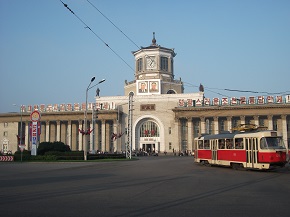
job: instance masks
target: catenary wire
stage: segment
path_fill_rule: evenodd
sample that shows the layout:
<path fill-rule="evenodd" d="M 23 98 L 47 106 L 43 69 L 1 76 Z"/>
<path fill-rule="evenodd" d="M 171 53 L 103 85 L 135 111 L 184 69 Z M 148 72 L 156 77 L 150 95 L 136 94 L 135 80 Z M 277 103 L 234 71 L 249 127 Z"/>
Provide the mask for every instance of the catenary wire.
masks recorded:
<path fill-rule="evenodd" d="M 247 90 L 227 89 L 228 88 L 224 89 L 215 88 L 205 87 L 208 91 L 222 96 L 229 97 L 229 96 L 211 90 L 209 89 L 214 89 L 226 91 L 235 92 L 247 93 L 264 94 L 272 95 L 278 94 L 282 94 L 284 95 L 289 94 L 290 91 L 279 92 L 273 93 L 267 92 L 263 92 Z M 69 8 L 67 4 L 60 0 L 64 6 L 65 7 L 74 15 L 76 16 L 78 20 L 82 22 L 85 26 L 85 28 L 89 29 L 94 35 L 106 45 L 109 49 L 127 65 L 131 70 L 135 72 L 135 71 L 120 55 L 116 52 L 100 37 L 78 16 Z M 103 13 L 93 4 L 88 0 L 86 1 L 94 8 L 106 19 L 117 29 L 131 42 L 139 49 L 143 49 L 140 46 L 139 46 L 126 34 L 116 25 Z M 186 82 L 183 82 L 188 84 L 192 85 L 190 86 L 199 87 Z M 143 51 L 151 60 L 151 57 L 147 55 L 145 51 L 143 50 Z"/>
<path fill-rule="evenodd" d="M 150 58 L 152 62 L 153 61 L 154 61 L 152 57 L 148 55 L 144 49 L 141 49 L 143 48 L 139 46 L 126 34 L 115 24 L 103 13 L 92 3 L 88 0 L 86 1 L 94 8 L 106 19 L 118 30 L 133 44 L 140 50 L 144 53 L 145 53 L 146 57 Z M 159 68 L 159 65 L 157 61 L 157 68 Z"/>
<path fill-rule="evenodd" d="M 259 91 L 243 90 L 227 89 L 226 87 L 225 89 L 217 88 L 205 87 L 207 86 L 203 87 L 208 91 L 216 94 L 222 96 L 230 98 L 230 96 L 223 94 L 219 92 L 213 91 L 213 89 L 221 91 L 237 92 L 244 93 L 249 93 L 262 94 L 273 95 L 277 95 L 281 94 L 282 95 L 286 95 L 290 94 L 290 91 L 278 92 L 267 92 Z M 188 86 L 192 87 L 196 87 L 198 88 L 199 86 L 186 82 L 182 82 Z"/>
<path fill-rule="evenodd" d="M 119 58 L 133 71 L 135 70 L 122 58 L 122 57 L 107 44 L 103 39 L 84 22 L 73 10 L 69 8 L 67 4 L 66 4 L 61 0 L 60 1 L 64 6 L 65 7 L 82 23 L 84 24 L 85 28 L 89 29 L 98 39 L 104 43 L 106 47 L 107 47 Z"/>

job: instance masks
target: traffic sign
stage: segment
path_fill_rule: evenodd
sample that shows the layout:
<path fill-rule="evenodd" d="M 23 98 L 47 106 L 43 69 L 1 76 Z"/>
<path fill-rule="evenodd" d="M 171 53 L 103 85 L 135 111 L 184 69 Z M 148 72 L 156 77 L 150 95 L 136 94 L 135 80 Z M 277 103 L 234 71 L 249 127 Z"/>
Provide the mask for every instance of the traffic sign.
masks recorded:
<path fill-rule="evenodd" d="M 25 148 L 25 144 L 18 145 L 19 147 L 21 152 L 23 152 Z"/>

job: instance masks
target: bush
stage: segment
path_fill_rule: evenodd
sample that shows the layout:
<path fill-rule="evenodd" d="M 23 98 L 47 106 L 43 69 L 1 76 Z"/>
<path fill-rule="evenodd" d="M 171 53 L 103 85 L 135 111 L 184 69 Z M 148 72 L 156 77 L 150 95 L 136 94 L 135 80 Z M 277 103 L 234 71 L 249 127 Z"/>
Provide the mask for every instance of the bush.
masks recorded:
<path fill-rule="evenodd" d="M 43 142 L 41 143 L 40 143 L 37 150 L 37 154 L 39 155 L 43 155 L 47 152 L 69 152 L 71 151 L 69 146 L 64 144 L 63 142 L 52 142 L 54 143 L 48 142 Z"/>
<path fill-rule="evenodd" d="M 89 154 L 88 156 L 88 160 L 92 160 L 105 159 L 120 159 L 125 158 L 127 157 L 123 154 Z"/>
<path fill-rule="evenodd" d="M 22 161 L 29 161 L 31 158 L 31 151 L 25 150 L 22 152 Z M 21 151 L 16 151 L 14 154 L 14 161 L 21 161 Z"/>

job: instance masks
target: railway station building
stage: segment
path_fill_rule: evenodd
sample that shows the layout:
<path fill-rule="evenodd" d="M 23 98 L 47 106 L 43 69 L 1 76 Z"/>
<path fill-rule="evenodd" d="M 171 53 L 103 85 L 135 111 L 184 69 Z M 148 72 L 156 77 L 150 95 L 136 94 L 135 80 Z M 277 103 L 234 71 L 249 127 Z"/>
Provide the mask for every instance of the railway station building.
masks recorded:
<path fill-rule="evenodd" d="M 174 59 L 176 55 L 175 50 L 158 45 L 154 35 L 151 44 L 132 53 L 135 59 L 135 72 L 133 81 L 124 80 L 124 96 L 101 96 L 97 93 L 94 102 L 84 103 L 70 103 L 43 105 L 22 105 L 19 113 L 0 113 L 0 151 L 5 153 L 17 151 L 19 142 L 26 145 L 25 149 L 31 150 L 31 135 L 30 131 L 31 113 L 36 109 L 41 115 L 38 130 L 38 142 L 49 142 L 60 141 L 70 146 L 71 150 L 84 150 L 84 133 L 89 132 L 86 151 L 94 152 L 98 151 L 105 152 L 124 152 L 126 144 L 130 143 L 132 150 L 140 150 L 151 152 L 168 153 L 192 151 L 194 138 L 198 137 L 202 134 L 216 134 L 225 131 L 229 131 L 241 124 L 254 124 L 272 130 L 276 130 L 282 133 L 285 145 L 289 147 L 290 135 L 290 95 L 270 96 L 206 98 L 206 94 L 202 85 L 196 93 L 184 93 L 183 79 L 175 79 L 174 66 Z M 89 127 L 85 130 L 84 117 L 85 110 L 87 113 L 86 119 Z"/>

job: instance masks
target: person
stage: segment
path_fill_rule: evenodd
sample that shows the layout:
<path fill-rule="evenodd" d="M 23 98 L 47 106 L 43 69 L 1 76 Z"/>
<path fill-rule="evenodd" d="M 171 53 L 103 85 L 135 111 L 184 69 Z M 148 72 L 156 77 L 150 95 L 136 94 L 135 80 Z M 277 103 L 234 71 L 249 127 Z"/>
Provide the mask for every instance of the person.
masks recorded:
<path fill-rule="evenodd" d="M 98 87 L 96 91 L 96 96 L 99 97 L 100 91 L 100 89 Z"/>
<path fill-rule="evenodd" d="M 139 91 L 140 93 L 144 93 L 147 92 L 147 86 L 145 82 L 142 82 L 140 85 Z"/>
<path fill-rule="evenodd" d="M 156 82 L 151 82 L 151 85 L 150 92 L 157 92 L 158 91 L 157 84 Z"/>

